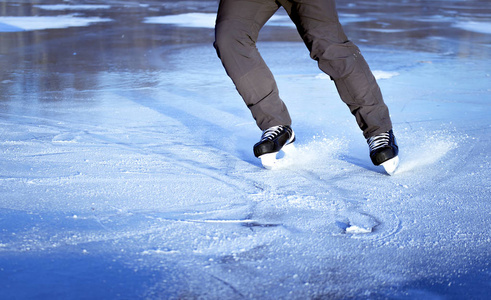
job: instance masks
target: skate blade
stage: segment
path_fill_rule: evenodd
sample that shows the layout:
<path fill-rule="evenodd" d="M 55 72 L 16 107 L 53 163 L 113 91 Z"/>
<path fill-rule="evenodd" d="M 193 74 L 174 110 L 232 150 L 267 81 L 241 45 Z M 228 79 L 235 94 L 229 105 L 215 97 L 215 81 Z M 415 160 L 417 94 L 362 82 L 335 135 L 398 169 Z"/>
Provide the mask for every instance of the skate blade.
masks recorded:
<path fill-rule="evenodd" d="M 270 153 L 262 155 L 259 157 L 264 168 L 268 169 L 269 170 L 273 169 L 276 164 L 277 161 L 276 156 L 278 152 L 274 152 L 276 153 Z"/>
<path fill-rule="evenodd" d="M 381 164 L 387 173 L 387 174 L 392 175 L 393 175 L 397 168 L 399 164 L 399 157 L 397 156 Z"/>
<path fill-rule="evenodd" d="M 285 154 L 289 154 L 294 151 L 295 151 L 295 147 L 294 143 L 291 143 L 286 145 L 279 151 L 283 151 Z"/>
<path fill-rule="evenodd" d="M 280 152 L 285 155 L 287 155 L 295 151 L 295 145 L 292 143 L 286 145 L 278 152 L 271 153 L 265 154 L 259 157 L 264 168 L 270 170 L 282 164 L 280 162 L 285 158 L 283 157 L 277 157 Z"/>

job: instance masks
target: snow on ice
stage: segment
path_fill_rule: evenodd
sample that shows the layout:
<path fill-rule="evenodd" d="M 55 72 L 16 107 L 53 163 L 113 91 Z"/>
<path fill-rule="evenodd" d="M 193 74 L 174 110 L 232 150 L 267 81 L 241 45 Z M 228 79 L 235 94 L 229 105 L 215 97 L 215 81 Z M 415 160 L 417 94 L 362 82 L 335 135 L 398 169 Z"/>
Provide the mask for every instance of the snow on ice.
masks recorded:
<path fill-rule="evenodd" d="M 169 15 L 165 16 L 147 17 L 144 22 L 146 23 L 165 24 L 171 24 L 181 26 L 191 27 L 214 28 L 215 22 L 216 14 L 204 13 L 186 13 L 188 14 Z"/>
<path fill-rule="evenodd" d="M 212 48 L 217 1 L 92 1 L 90 5 L 75 1 L 9 1 L 1 3 L 0 32 L 0 299 L 32 299 L 47 298 L 84 299 L 485 299 L 491 291 L 490 141 L 491 60 L 490 35 L 491 14 L 486 1 L 338 1 L 339 15 L 347 33 L 360 47 L 378 80 L 391 112 L 400 149 L 401 166 L 392 177 L 371 164 L 365 140 L 327 75 L 321 75 L 284 11 L 280 10 L 261 32 L 258 48 L 276 76 L 282 97 L 290 109 L 297 138 L 295 149 L 282 159 L 281 168 L 265 171 L 251 149 L 261 135 Z"/>
<path fill-rule="evenodd" d="M 8 32 L 36 30 L 64 28 L 69 27 L 74 27 L 87 26 L 92 23 L 112 21 L 111 19 L 95 17 L 78 17 L 75 15 L 59 15 L 57 16 L 32 16 L 20 17 L 0 16 L 0 32 Z"/>
<path fill-rule="evenodd" d="M 33 7 L 35 7 L 46 10 L 56 10 L 54 11 L 61 10 L 77 10 L 75 11 L 91 10 L 108 9 L 112 6 L 108 5 L 93 5 L 89 4 L 83 5 L 58 4 L 53 4 L 55 5 L 33 5 Z"/>
<path fill-rule="evenodd" d="M 490 34 L 491 34 L 491 22 L 483 22 L 467 21 L 463 21 L 461 22 L 457 22 L 454 26 L 462 29 L 479 33 Z"/>

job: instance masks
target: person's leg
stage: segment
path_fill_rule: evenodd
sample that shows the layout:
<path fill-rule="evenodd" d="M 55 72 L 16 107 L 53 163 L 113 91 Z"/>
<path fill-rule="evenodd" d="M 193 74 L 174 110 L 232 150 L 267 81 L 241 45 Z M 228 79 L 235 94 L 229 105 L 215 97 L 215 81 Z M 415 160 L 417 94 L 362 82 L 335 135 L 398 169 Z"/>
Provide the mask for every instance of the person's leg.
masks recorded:
<path fill-rule="evenodd" d="M 220 0 L 215 29 L 215 41 L 214 45 L 226 71 L 234 83 L 239 93 L 250 110 L 258 126 L 262 131 L 277 125 L 291 125 L 291 119 L 284 103 L 280 98 L 277 86 L 274 77 L 257 50 L 256 43 L 260 30 L 271 16 L 278 10 L 279 6 L 275 0 Z"/>
<path fill-rule="evenodd" d="M 334 81 L 341 98 L 348 106 L 363 133 L 366 138 L 391 130 L 392 126 L 387 107 L 384 102 L 378 85 L 369 67 L 357 46 L 348 40 L 339 21 L 334 0 L 278 0 L 285 8 L 293 21 L 310 52 L 312 58 L 318 62 L 319 68 L 331 77 Z"/>

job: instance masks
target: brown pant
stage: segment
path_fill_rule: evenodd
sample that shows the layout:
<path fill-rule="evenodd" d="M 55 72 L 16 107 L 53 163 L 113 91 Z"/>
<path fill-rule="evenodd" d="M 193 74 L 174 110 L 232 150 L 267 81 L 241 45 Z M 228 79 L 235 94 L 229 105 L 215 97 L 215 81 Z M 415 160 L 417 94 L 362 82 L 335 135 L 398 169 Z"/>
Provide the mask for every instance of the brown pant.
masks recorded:
<path fill-rule="evenodd" d="M 392 126 L 387 107 L 384 102 L 378 85 L 358 47 L 347 38 L 338 19 L 334 0 L 220 0 L 216 24 L 214 45 L 227 73 L 231 78 L 240 94 L 249 108 L 259 128 L 263 130 L 276 125 L 291 125 L 291 119 L 284 103 L 280 98 L 275 79 L 256 48 L 259 31 L 278 9 L 283 6 L 296 26 L 310 53 L 312 59 L 316 60 L 320 69 L 331 77 L 335 84 L 341 98 L 349 107 L 365 137 L 369 137 L 390 130 Z"/>

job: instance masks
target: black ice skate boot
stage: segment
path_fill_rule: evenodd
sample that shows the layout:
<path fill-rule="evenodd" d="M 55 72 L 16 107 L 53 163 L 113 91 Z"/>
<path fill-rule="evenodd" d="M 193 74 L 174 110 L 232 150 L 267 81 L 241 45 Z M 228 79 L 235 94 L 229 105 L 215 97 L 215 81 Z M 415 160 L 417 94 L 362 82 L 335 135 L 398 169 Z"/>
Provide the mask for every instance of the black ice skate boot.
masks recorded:
<path fill-rule="evenodd" d="M 398 146 L 394 135 L 392 130 L 388 131 L 366 139 L 370 149 L 370 158 L 375 166 L 382 165 L 387 173 L 391 175 L 394 173 L 399 163 L 398 152 Z"/>
<path fill-rule="evenodd" d="M 285 147 L 292 145 L 295 140 L 295 135 L 293 131 L 290 126 L 284 125 L 280 125 L 278 126 L 274 126 L 264 130 L 260 141 L 254 145 L 254 155 L 261 159 L 262 164 L 265 168 L 270 169 L 273 167 L 276 161 L 276 157 L 277 153 L 281 150 L 285 150 L 284 146 Z"/>

